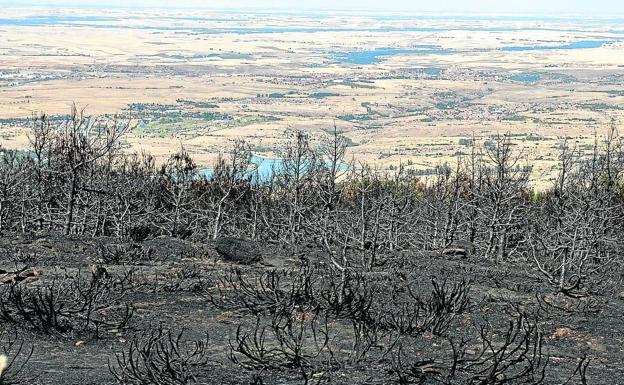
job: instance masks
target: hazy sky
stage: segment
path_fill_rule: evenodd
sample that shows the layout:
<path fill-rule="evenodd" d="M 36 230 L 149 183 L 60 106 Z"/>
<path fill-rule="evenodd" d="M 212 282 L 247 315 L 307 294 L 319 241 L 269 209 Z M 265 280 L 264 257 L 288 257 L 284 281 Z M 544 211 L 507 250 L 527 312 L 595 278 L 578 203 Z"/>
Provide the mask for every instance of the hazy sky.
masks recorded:
<path fill-rule="evenodd" d="M 520 13 L 543 14 L 564 14 L 620 15 L 624 13 L 624 0 L 430 0 L 426 1 L 420 0 L 203 0 L 108 0 L 0 0 L 0 6 L 81 6 L 105 8 L 111 7 L 183 7 L 224 9 L 239 8 L 301 10 L 330 10 L 334 9 L 347 10 L 381 10 L 391 12 L 434 12 L 457 13 Z"/>

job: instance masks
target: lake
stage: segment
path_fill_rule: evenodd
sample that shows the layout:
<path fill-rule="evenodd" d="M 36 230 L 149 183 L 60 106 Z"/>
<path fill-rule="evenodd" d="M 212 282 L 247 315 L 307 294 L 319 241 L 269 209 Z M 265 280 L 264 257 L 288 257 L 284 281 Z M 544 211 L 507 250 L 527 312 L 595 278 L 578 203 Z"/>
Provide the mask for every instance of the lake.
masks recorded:
<path fill-rule="evenodd" d="M 500 50 L 510 52 L 523 51 L 532 51 L 555 50 L 564 50 L 583 49 L 587 49 L 600 48 L 606 44 L 614 42 L 610 40 L 603 40 L 599 41 L 580 41 L 568 44 L 549 46 L 517 46 L 505 47 Z"/>
<path fill-rule="evenodd" d="M 342 63 L 364 65 L 382 62 L 384 57 L 398 55 L 406 55 L 404 54 L 415 55 L 444 54 L 452 53 L 451 51 L 446 49 L 430 45 L 432 46 L 421 46 L 411 49 L 381 48 L 373 50 L 355 51 L 333 54 L 337 64 L 338 63 Z"/>
<path fill-rule="evenodd" d="M 116 18 L 92 16 L 51 16 L 31 16 L 19 18 L 0 18 L 0 25 L 30 26 L 36 26 L 55 25 L 69 23 L 91 22 L 110 21 L 116 20 Z"/>
<path fill-rule="evenodd" d="M 524 74 L 519 74 L 511 76 L 509 80 L 520 82 L 527 82 L 531 83 L 539 81 L 543 77 L 539 74 L 529 73 L 522 73 Z"/>
<path fill-rule="evenodd" d="M 494 32 L 532 30 L 582 32 L 583 30 L 568 28 L 533 26 L 498 26 L 486 27 L 475 25 L 449 26 L 428 27 L 426 21 L 433 18 L 408 17 L 400 20 L 413 20 L 415 25 L 398 27 L 392 26 L 383 26 L 368 28 L 319 26 L 321 27 L 255 27 L 239 26 L 235 27 L 174 25 L 154 25 L 149 23 L 150 19 L 146 18 L 142 24 L 133 23 L 130 25 L 123 23 L 125 17 L 75 16 L 63 16 L 47 15 L 45 16 L 28 16 L 16 18 L 0 18 L 0 25 L 9 26 L 33 26 L 64 25 L 97 28 L 114 28 L 193 32 L 205 34 L 239 34 L 243 35 L 254 34 L 299 33 L 342 32 L 362 32 L 377 33 L 400 32 L 433 32 L 466 31 L 490 31 Z M 160 20 L 211 22 L 226 22 L 251 23 L 254 17 L 244 18 L 235 18 L 230 15 L 223 15 L 223 17 L 183 17 L 161 16 Z M 494 17 L 476 17 L 468 20 L 481 20 L 508 21 L 504 18 Z M 510 47 L 511 50 L 519 50 L 542 49 L 541 47 Z M 624 31 L 613 30 L 609 33 L 624 33 Z M 462 20 L 457 17 L 449 17 L 448 20 Z M 128 17 L 128 19 L 136 21 L 136 17 Z M 102 22 L 117 22 L 114 24 L 106 24 Z M 384 20 L 382 16 L 377 20 Z M 393 20 L 392 16 L 386 20 Z"/>
<path fill-rule="evenodd" d="M 372 50 L 355 51 L 336 53 L 332 55 L 336 63 L 364 65 L 383 62 L 385 57 L 400 55 L 440 55 L 465 52 L 446 49 L 432 45 L 424 45 L 409 49 L 387 48 L 380 48 Z M 617 40 L 602 40 L 598 41 L 580 41 L 572 43 L 548 46 L 516 46 L 504 47 L 499 50 L 509 52 L 534 51 L 561 50 L 588 49 L 598 48 Z M 519 74 L 520 78 L 511 80 L 524 81 L 537 81 L 539 78 L 532 80 L 536 75 L 533 74 L 528 77 Z"/>
<path fill-rule="evenodd" d="M 247 172 L 247 175 L 252 177 L 252 181 L 257 182 L 266 182 L 270 181 L 275 172 L 279 174 L 284 171 L 284 165 L 285 161 L 283 159 L 275 158 L 267 158 L 255 155 L 251 156 L 251 163 L 256 166 L 254 169 Z M 203 169 L 199 171 L 200 176 L 208 178 L 212 177 L 214 172 L 212 169 Z M 349 166 L 345 164 L 341 164 L 337 167 L 339 171 L 345 171 L 349 169 Z"/>

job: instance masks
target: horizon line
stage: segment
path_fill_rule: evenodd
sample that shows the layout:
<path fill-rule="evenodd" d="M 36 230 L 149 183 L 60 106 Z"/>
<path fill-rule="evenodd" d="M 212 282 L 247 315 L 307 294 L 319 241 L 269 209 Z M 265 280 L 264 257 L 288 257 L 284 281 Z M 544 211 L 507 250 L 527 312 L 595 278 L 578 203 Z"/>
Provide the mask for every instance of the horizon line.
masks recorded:
<path fill-rule="evenodd" d="M 6 5 L 0 1 L 0 6 L 6 10 L 10 9 L 17 10 L 41 9 L 58 10 L 107 10 L 111 11 L 144 10 L 159 11 L 163 10 L 172 11 L 185 11 L 192 10 L 222 13 L 238 12 L 259 13 L 283 13 L 294 14 L 339 12 L 348 15 L 362 15 L 374 13 L 380 16 L 399 16 L 404 17 L 429 16 L 460 17 L 509 17 L 526 18 L 539 17 L 555 19 L 570 19 L 578 17 L 590 18 L 594 19 L 598 18 L 606 20 L 624 18 L 624 12 L 618 13 L 600 12 L 588 14 L 584 12 L 575 13 L 571 12 L 558 13 L 554 12 L 540 12 L 512 11 L 506 12 L 500 11 L 494 12 L 474 11 L 451 11 L 429 10 L 417 11 L 392 9 L 388 10 L 378 9 L 332 8 L 305 8 L 263 7 L 233 7 L 229 8 L 191 5 L 185 6 L 176 5 L 172 6 L 147 6 L 117 5 L 113 6 L 93 5 L 36 4 L 25 4 L 21 5 L 13 4 Z"/>

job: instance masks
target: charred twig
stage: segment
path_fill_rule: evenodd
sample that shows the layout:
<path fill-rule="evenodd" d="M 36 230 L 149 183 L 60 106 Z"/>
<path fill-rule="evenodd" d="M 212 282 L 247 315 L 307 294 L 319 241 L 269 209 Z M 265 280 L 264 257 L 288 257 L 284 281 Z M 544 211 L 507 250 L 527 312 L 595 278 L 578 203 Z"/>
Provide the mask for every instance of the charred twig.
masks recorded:
<path fill-rule="evenodd" d="M 109 363 L 109 369 L 118 384 L 137 385 L 182 385 L 197 383 L 197 369 L 201 366 L 206 364 L 207 345 L 208 339 L 193 342 L 189 345 L 183 342 L 183 332 L 173 333 L 160 327 L 158 329 L 149 331 L 134 337 L 124 351 L 116 356 L 116 365 Z"/>

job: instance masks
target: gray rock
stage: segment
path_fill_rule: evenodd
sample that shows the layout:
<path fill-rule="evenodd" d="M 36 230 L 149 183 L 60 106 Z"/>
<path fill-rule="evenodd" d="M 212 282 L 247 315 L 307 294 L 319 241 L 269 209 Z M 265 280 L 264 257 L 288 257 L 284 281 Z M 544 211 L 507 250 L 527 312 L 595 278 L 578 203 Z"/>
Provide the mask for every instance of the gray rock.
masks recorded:
<path fill-rule="evenodd" d="M 196 258 L 201 257 L 201 254 L 193 243 L 188 241 L 167 236 L 161 236 L 156 238 L 147 240 L 141 244 L 140 254 L 142 258 L 140 259 L 167 261 L 175 261 L 187 258 Z"/>
<path fill-rule="evenodd" d="M 261 249 L 257 242 L 247 240 L 238 238 L 224 237 L 216 240 L 215 244 L 215 248 L 218 254 L 226 261 L 246 265 L 258 262 L 262 259 L 261 253 Z"/>
<path fill-rule="evenodd" d="M 472 243 L 465 241 L 456 241 L 442 251 L 442 254 L 448 256 L 458 256 L 463 258 L 467 258 L 475 253 L 475 247 Z"/>

